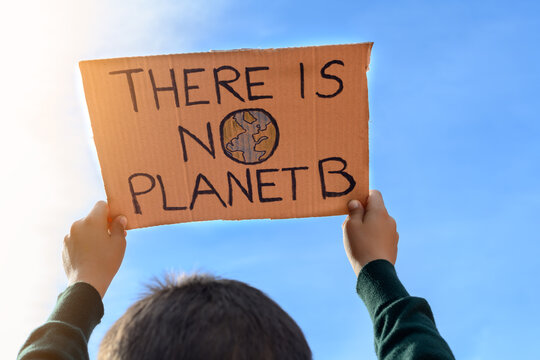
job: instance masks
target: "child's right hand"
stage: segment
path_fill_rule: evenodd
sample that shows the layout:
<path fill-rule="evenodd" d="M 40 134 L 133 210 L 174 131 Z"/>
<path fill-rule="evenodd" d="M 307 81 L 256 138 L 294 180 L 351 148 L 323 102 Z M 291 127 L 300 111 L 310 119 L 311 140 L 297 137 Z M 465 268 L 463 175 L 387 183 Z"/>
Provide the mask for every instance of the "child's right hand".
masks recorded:
<path fill-rule="evenodd" d="M 343 238 L 345 250 L 355 273 L 358 276 L 362 267 L 371 261 L 379 259 L 385 259 L 395 265 L 397 254 L 397 246 L 399 235 L 396 230 L 396 222 L 388 213 L 386 209 L 380 192 L 376 190 L 371 190 L 365 209 L 359 200 L 351 200 L 348 205 L 349 211 L 349 215 L 343 224 Z"/>

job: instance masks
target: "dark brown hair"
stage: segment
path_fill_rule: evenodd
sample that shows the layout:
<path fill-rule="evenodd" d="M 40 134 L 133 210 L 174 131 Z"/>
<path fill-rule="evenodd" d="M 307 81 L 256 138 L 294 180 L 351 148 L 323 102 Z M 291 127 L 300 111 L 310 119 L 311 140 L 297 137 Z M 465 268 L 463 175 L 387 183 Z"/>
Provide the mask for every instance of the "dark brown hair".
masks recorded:
<path fill-rule="evenodd" d="M 312 358 L 310 349 L 301 330 L 292 318 L 277 304 L 262 292 L 240 281 L 221 279 L 208 275 L 170 276 L 149 286 L 149 293 L 130 307 L 126 312 L 111 328 L 103 338 L 98 355 L 98 359 L 129 360 L 155 359 L 164 360 L 174 359 L 191 360 L 253 360 L 257 359 L 272 360 L 300 360 Z"/>

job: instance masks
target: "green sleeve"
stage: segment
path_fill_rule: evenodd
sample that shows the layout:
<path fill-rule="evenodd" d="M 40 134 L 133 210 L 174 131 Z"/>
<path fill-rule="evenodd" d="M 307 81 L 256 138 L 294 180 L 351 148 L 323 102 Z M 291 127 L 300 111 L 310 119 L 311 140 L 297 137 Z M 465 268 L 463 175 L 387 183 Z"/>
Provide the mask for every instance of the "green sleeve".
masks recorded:
<path fill-rule="evenodd" d="M 55 308 L 46 323 L 33 331 L 21 349 L 17 358 L 18 360 L 43 359 L 59 360 L 70 359 L 89 359 L 87 344 L 92 331 L 100 321 L 103 315 L 103 304 L 100 296 L 96 289 L 86 283 L 80 282 L 69 287 L 59 295 Z"/>
<path fill-rule="evenodd" d="M 375 351 L 379 359 L 389 360 L 394 359 L 455 359 L 448 345 L 439 333 L 436 327 L 432 312 L 429 305 L 425 299 L 410 296 L 398 278 L 394 266 L 386 260 L 375 260 L 363 267 L 359 275 L 357 283 L 357 292 L 366 305 L 374 326 Z"/>

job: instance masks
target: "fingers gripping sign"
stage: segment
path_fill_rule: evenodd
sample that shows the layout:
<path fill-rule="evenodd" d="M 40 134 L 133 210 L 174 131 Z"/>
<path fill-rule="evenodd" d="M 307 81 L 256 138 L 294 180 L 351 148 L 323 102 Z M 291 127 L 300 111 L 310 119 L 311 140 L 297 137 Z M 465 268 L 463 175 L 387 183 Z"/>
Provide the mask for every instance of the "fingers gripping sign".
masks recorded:
<path fill-rule="evenodd" d="M 126 246 L 126 232 L 127 220 L 125 216 L 121 215 L 109 221 L 108 217 L 109 211 L 108 203 L 100 200 L 86 217 L 75 222 L 71 227 L 70 234 L 65 236 L 62 256 L 65 271 L 70 285 L 79 282 L 85 282 L 93 286 L 100 294 L 102 298 L 105 294 L 107 289 L 122 263 Z"/>
<path fill-rule="evenodd" d="M 395 265 L 397 254 L 397 245 L 399 236 L 396 230 L 396 222 L 387 212 L 381 193 L 376 190 L 371 190 L 365 208 L 359 200 L 351 200 L 348 205 L 349 215 L 343 225 L 343 234 L 344 246 L 351 265 L 357 276 L 362 268 L 364 266 L 371 261 L 379 259 L 385 259 Z"/>

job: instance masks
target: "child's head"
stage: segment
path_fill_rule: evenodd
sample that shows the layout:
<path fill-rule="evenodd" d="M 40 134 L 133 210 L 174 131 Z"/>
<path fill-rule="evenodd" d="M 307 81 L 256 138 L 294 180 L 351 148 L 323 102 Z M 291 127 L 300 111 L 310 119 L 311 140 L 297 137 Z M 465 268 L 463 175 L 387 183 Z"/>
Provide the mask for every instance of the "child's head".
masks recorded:
<path fill-rule="evenodd" d="M 292 318 L 278 305 L 262 292 L 242 282 L 217 278 L 206 275 L 194 275 L 186 277 L 169 277 L 164 281 L 150 287 L 150 293 L 130 307 L 126 312 L 111 328 L 102 341 L 99 352 L 99 359 L 164 359 L 246 360 L 259 359 L 311 359 L 311 352 L 301 330 Z"/>

